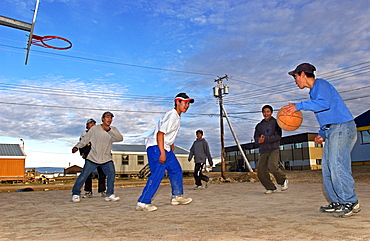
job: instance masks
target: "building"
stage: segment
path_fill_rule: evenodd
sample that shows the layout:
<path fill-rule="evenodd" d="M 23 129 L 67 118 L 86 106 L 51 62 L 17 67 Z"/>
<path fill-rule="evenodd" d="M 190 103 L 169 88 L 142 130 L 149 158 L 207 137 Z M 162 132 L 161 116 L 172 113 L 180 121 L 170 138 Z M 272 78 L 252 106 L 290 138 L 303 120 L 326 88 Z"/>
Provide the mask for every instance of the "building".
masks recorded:
<path fill-rule="evenodd" d="M 26 155 L 21 145 L 19 144 L 0 144 L 0 181 L 2 182 L 6 181 L 8 182 L 10 181 L 14 183 L 19 182 L 24 182 L 25 178 L 25 163 Z"/>
<path fill-rule="evenodd" d="M 325 144 L 315 144 L 314 139 L 317 135 L 317 133 L 302 133 L 294 135 L 282 137 L 280 144 L 280 157 L 281 165 L 288 170 L 310 170 L 321 169 L 321 165 L 323 146 Z M 237 146 L 225 147 L 226 157 L 225 159 L 227 167 L 227 171 L 247 171 L 247 169 L 240 152 Z M 257 168 L 257 164 L 259 153 L 258 144 L 253 142 L 241 145 L 242 148 L 252 168 Z"/>
<path fill-rule="evenodd" d="M 82 167 L 81 167 L 77 165 L 72 165 L 74 166 L 71 166 L 67 168 L 64 169 L 64 176 L 78 176 L 82 171 Z"/>
<path fill-rule="evenodd" d="M 355 120 L 356 125 L 357 129 L 357 140 L 353 149 L 351 153 L 352 165 L 370 165 L 370 110 L 369 110 L 364 113 L 356 117 Z"/>
<path fill-rule="evenodd" d="M 120 177 L 124 177 L 134 175 L 138 175 L 140 171 L 144 170 L 149 167 L 147 167 L 148 162 L 147 158 L 146 147 L 145 145 L 136 145 L 116 144 L 112 144 L 112 153 L 113 159 L 115 166 L 116 172 L 116 176 Z M 189 151 L 186 150 L 178 146 L 175 146 L 174 153 L 182 166 L 183 172 L 193 172 L 194 166 L 194 162 L 188 162 Z"/>

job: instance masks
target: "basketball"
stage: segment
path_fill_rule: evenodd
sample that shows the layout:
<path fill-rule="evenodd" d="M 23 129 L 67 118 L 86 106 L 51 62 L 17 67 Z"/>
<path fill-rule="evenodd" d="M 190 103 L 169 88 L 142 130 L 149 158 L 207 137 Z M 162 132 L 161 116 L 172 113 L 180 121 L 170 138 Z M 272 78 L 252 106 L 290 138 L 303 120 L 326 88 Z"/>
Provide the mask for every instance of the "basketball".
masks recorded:
<path fill-rule="evenodd" d="M 303 119 L 303 116 L 300 110 L 292 114 L 287 114 L 283 113 L 283 112 L 286 107 L 284 109 L 284 107 L 280 109 L 277 115 L 277 122 L 280 127 L 284 130 L 289 131 L 293 131 L 299 128 L 302 123 Z"/>

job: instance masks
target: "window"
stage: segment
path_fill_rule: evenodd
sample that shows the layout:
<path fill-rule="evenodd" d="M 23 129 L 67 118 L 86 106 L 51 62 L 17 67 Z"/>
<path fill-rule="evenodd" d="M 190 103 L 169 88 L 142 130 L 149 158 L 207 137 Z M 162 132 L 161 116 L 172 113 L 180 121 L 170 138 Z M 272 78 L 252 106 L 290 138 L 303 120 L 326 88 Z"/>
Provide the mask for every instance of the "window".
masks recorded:
<path fill-rule="evenodd" d="M 321 165 L 322 161 L 322 159 L 316 159 L 316 165 Z"/>
<path fill-rule="evenodd" d="M 138 155 L 137 158 L 138 162 L 136 163 L 139 165 L 144 165 L 144 156 L 142 155 Z"/>
<path fill-rule="evenodd" d="M 129 155 L 122 155 L 122 165 L 129 165 Z"/>
<path fill-rule="evenodd" d="M 367 130 L 359 132 L 361 133 L 361 144 L 370 144 L 370 130 Z"/>
<path fill-rule="evenodd" d="M 299 149 L 302 148 L 302 143 L 295 143 L 294 146 L 295 149 Z"/>
<path fill-rule="evenodd" d="M 315 147 L 319 147 L 322 148 L 323 146 L 323 144 L 321 144 L 315 143 Z"/>

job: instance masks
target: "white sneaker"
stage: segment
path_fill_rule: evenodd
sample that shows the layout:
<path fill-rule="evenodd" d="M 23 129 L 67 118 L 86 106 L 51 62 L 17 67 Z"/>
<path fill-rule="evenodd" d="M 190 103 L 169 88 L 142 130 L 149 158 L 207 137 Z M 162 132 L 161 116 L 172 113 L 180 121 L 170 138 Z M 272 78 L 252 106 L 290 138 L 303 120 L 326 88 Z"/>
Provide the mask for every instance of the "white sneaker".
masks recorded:
<path fill-rule="evenodd" d="M 104 192 L 100 192 L 101 197 L 106 197 L 107 195 L 106 196 L 106 191 L 102 191 Z"/>
<path fill-rule="evenodd" d="M 202 190 L 203 188 L 203 186 L 196 186 L 192 189 L 195 190 Z"/>
<path fill-rule="evenodd" d="M 276 188 L 275 190 L 267 190 L 266 189 L 265 194 L 271 194 L 277 192 Z"/>
<path fill-rule="evenodd" d="M 180 196 L 173 196 L 171 200 L 171 205 L 177 205 L 181 204 L 184 205 L 188 204 L 192 202 L 192 198 L 186 198 L 182 196 L 178 195 Z"/>
<path fill-rule="evenodd" d="M 281 184 L 281 191 L 284 191 L 288 189 L 288 183 L 289 183 L 288 179 L 285 179 L 284 183 L 283 184 L 282 186 Z"/>
<path fill-rule="evenodd" d="M 136 211 L 149 211 L 147 212 L 156 211 L 157 209 L 157 207 L 153 205 L 140 202 L 138 202 L 136 208 L 135 207 Z"/>
<path fill-rule="evenodd" d="M 80 202 L 80 195 L 72 195 L 72 202 Z"/>
<path fill-rule="evenodd" d="M 115 196 L 113 193 L 112 195 L 105 197 L 105 201 L 116 201 L 120 200 L 120 198 Z"/>

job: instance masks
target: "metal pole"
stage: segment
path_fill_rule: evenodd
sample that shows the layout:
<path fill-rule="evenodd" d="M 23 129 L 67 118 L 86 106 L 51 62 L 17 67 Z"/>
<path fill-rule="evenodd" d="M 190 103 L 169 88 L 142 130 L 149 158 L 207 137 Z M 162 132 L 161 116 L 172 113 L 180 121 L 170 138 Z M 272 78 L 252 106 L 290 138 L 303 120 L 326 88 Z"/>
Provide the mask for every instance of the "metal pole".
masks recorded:
<path fill-rule="evenodd" d="M 220 94 L 219 98 L 220 112 L 220 123 L 221 141 L 221 176 L 223 180 L 226 180 L 226 168 L 225 155 L 224 138 L 224 132 L 223 115 L 223 110 L 222 105 L 223 107 L 222 92 L 221 94 L 222 89 L 220 88 L 219 90 Z"/>
<path fill-rule="evenodd" d="M 253 171 L 245 154 L 235 133 L 232 125 L 230 121 L 226 111 L 223 105 L 222 104 L 222 108 L 225 116 L 229 125 L 231 131 L 233 135 L 235 141 L 238 147 L 239 151 L 240 151 L 244 161 L 249 171 L 249 172 L 253 172 Z"/>

